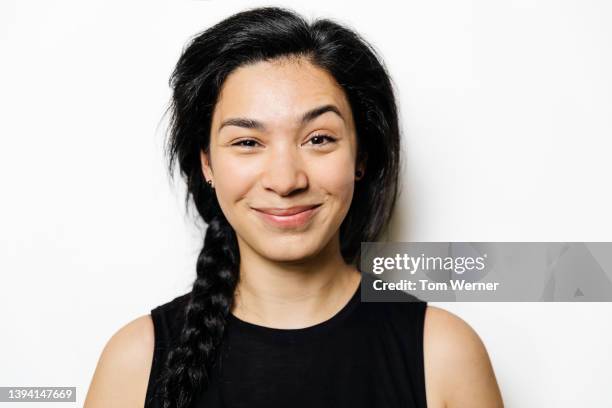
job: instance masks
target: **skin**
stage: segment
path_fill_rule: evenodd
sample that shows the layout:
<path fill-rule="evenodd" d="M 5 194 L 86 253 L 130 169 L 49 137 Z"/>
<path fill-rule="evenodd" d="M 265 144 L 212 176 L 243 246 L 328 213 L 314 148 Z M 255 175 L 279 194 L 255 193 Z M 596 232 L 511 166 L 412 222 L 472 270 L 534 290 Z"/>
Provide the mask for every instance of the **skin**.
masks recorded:
<path fill-rule="evenodd" d="M 351 109 L 343 91 L 328 73 L 304 60 L 278 60 L 253 64 L 236 69 L 225 81 L 213 115 L 209 150 L 201 155 L 203 176 L 213 183 L 222 211 L 236 232 L 241 256 L 240 278 L 235 296 L 234 315 L 242 320 L 269 327 L 290 329 L 307 327 L 329 319 L 346 304 L 360 283 L 360 272 L 345 263 L 340 253 L 339 228 L 348 211 L 357 180 L 355 170 L 367 171 L 365 163 L 357 160 L 357 139 Z M 502 399 L 485 346 L 472 328 L 460 318 L 440 308 L 427 306 L 424 328 L 424 354 L 427 403 L 429 408 L 480 407 L 503 407 Z M 133 320 L 114 334 L 103 350 L 85 401 L 86 407 L 143 407 L 152 360 L 154 344 L 153 325 L 149 314 Z M 305 226 L 289 230 L 271 226 L 262 221 L 252 207 L 285 207 L 316 203 L 322 204 L 315 216 Z M 321 106 L 333 106 L 337 112 L 327 110 L 302 121 L 303 114 Z M 235 121 L 238 117 L 252 122 Z M 255 120 L 260 126 L 251 126 Z"/>
<path fill-rule="evenodd" d="M 281 60 L 271 64 L 264 62 L 237 69 L 226 79 L 212 119 L 210 149 L 208 154 L 201 153 L 205 178 L 213 181 L 216 195 L 224 214 L 236 232 L 241 256 L 240 276 L 233 313 L 241 319 L 270 327 L 285 328 L 306 327 L 329 318 L 344 304 L 359 283 L 360 273 L 353 267 L 346 265 L 340 253 L 339 228 L 348 211 L 354 190 L 356 165 L 357 141 L 351 109 L 342 91 L 330 75 L 306 62 Z M 265 223 L 253 208 L 270 207 L 287 208 L 298 204 L 323 204 L 307 226 L 290 230 L 283 230 Z M 220 127 L 222 123 L 235 118 L 244 118 L 258 121 L 263 125 L 261 129 L 232 125 Z M 326 111 L 306 122 L 301 120 L 305 112 L 324 106 L 335 106 L 338 112 Z M 319 137 L 322 135 L 332 137 L 335 141 Z"/>

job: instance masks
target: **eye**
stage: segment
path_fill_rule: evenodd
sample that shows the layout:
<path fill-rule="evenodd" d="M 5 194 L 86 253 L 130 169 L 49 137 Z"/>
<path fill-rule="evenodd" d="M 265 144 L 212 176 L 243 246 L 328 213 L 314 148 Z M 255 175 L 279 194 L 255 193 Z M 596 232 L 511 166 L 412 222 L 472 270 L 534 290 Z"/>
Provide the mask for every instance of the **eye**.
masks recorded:
<path fill-rule="evenodd" d="M 314 141 L 320 143 L 314 143 L 314 145 L 319 146 L 324 146 L 328 144 L 335 143 L 336 139 L 328 135 L 324 134 L 317 134 L 312 137 L 309 141 L 310 142 Z M 330 143 L 324 143 L 325 141 L 326 140 Z"/>
<path fill-rule="evenodd" d="M 317 134 L 310 138 L 307 142 L 313 142 L 312 144 L 316 146 L 324 146 L 328 144 L 335 143 L 336 139 L 328 135 L 324 134 Z M 231 145 L 245 148 L 250 149 L 256 147 L 260 144 L 256 140 L 252 139 L 244 139 L 236 142 Z"/>
<path fill-rule="evenodd" d="M 255 144 L 258 144 L 258 142 L 252 139 L 244 139 L 232 144 L 232 146 L 246 147 L 248 148 L 255 147 L 254 143 Z M 248 145 L 244 143 L 249 143 Z"/>

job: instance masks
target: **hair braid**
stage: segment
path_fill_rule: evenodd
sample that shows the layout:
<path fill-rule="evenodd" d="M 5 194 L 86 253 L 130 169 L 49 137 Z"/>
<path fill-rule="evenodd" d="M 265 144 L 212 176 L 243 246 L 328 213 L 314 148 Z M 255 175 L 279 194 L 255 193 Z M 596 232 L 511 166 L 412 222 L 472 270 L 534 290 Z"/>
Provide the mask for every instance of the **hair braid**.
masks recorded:
<path fill-rule="evenodd" d="M 217 359 L 219 346 L 224 336 L 226 319 L 231 310 L 234 298 L 234 292 L 239 278 L 237 253 L 235 233 L 221 212 L 209 222 L 203 246 L 197 260 L 197 277 L 194 282 L 189 302 L 185 309 L 185 319 L 178 345 L 169 352 L 166 362 L 165 373 L 161 381 L 164 398 L 162 402 L 162 408 L 185 408 L 190 406 L 194 399 L 207 385 L 210 379 L 210 373 Z"/>

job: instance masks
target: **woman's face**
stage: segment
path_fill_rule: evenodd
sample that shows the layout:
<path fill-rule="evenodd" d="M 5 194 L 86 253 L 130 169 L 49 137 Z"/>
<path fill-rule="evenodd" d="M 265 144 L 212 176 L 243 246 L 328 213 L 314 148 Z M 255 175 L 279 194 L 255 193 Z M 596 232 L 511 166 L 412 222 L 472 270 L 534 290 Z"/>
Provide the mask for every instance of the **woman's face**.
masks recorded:
<path fill-rule="evenodd" d="M 236 232 L 241 254 L 254 252 L 268 259 L 278 261 L 297 261 L 315 256 L 329 245 L 338 245 L 339 228 L 349 209 L 354 189 L 357 150 L 355 129 L 350 106 L 342 90 L 331 75 L 305 60 L 277 60 L 272 62 L 261 62 L 239 68 L 231 73 L 223 84 L 212 118 L 209 156 L 202 153 L 203 172 L 207 180 L 212 180 L 220 206 L 225 216 Z M 273 215 L 274 209 L 285 210 L 296 206 L 318 207 L 292 216 Z"/>

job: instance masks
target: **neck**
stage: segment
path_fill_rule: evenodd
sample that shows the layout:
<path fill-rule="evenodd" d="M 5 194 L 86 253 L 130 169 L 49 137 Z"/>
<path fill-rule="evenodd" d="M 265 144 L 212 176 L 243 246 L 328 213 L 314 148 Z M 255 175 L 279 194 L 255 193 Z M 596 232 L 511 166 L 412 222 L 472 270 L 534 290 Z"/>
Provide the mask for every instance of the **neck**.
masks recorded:
<path fill-rule="evenodd" d="M 249 257 L 240 261 L 240 277 L 235 294 L 235 300 L 232 312 L 240 320 L 267 327 L 293 329 L 312 326 L 330 318 L 343 308 L 355 292 L 360 282 L 361 274 L 355 267 L 346 264 L 338 251 L 337 256 L 327 256 L 321 254 L 313 259 L 297 263 L 275 262 L 259 257 Z"/>

